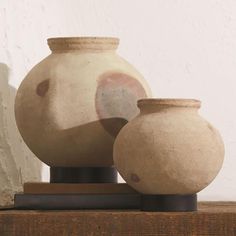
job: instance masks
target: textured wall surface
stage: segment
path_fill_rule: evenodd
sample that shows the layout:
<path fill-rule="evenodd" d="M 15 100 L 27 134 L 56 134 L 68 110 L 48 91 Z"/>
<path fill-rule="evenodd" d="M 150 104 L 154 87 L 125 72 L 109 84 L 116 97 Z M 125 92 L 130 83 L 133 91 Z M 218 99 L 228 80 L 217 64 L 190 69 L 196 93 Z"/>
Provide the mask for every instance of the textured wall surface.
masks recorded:
<path fill-rule="evenodd" d="M 13 194 L 22 191 L 23 183 L 29 181 L 35 181 L 40 180 L 41 174 L 41 164 L 36 158 L 32 157 L 31 153 L 25 145 L 22 140 L 19 134 L 15 123 L 13 106 L 14 108 L 14 100 L 16 89 L 8 84 L 9 69 L 6 64 L 0 63 L 0 207 L 2 206 L 11 205 L 13 200 Z"/>
<path fill-rule="evenodd" d="M 50 52 L 46 44 L 46 38 L 56 36 L 77 36 L 81 35 L 116 36 L 121 37 L 121 43 L 118 52 L 139 69 L 151 86 L 154 94 L 159 97 L 174 97 L 197 98 L 203 101 L 201 114 L 219 129 L 225 142 L 226 154 L 223 169 L 213 183 L 199 194 L 199 199 L 210 200 L 236 200 L 236 174 L 235 170 L 236 162 L 236 111 L 234 104 L 236 97 L 235 89 L 236 67 L 236 2 L 232 0 L 180 0 L 151 0 L 147 1 L 125 0 L 116 1 L 106 0 L 50 0 L 20 0 L 0 0 L 0 61 L 10 68 L 9 84 L 16 89 L 26 74 L 34 64 L 38 62 Z M 44 171 L 44 179 L 47 179 L 47 171 Z"/>

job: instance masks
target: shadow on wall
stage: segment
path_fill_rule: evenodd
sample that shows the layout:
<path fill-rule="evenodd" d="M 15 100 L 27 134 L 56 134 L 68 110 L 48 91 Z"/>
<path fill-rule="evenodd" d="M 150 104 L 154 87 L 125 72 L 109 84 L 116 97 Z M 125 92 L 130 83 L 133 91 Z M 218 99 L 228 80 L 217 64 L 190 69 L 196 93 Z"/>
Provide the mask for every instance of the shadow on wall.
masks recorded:
<path fill-rule="evenodd" d="M 9 69 L 7 65 L 3 63 L 0 63 L 0 206 L 7 206 L 13 204 L 13 193 L 22 191 L 22 183 L 30 181 L 39 181 L 41 178 L 41 168 L 42 164 L 34 155 L 23 142 L 18 130 L 16 126 L 14 112 L 14 102 L 16 93 L 16 89 L 9 84 Z"/>

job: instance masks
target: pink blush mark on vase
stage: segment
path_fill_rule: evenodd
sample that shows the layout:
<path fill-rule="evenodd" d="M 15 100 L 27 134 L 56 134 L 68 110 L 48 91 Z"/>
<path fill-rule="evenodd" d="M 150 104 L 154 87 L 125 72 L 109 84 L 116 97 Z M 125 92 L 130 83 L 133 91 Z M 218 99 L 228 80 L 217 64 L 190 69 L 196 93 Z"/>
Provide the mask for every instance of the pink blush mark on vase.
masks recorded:
<path fill-rule="evenodd" d="M 113 72 L 109 72 L 100 76 L 98 80 L 98 84 L 95 99 L 96 111 L 101 124 L 108 133 L 114 137 L 116 137 L 120 130 L 129 120 L 133 118 L 139 113 L 139 109 L 137 107 L 137 99 L 147 97 L 146 93 L 140 82 L 134 78 L 128 75 L 123 73 Z M 110 119 L 108 124 L 107 119 Z"/>
<path fill-rule="evenodd" d="M 148 97 L 143 87 L 139 81 L 131 76 L 123 73 L 114 72 L 110 72 L 104 74 L 99 77 L 95 100 L 96 105 L 96 109 L 98 116 L 100 119 L 113 117 L 118 118 L 123 118 L 127 120 L 131 119 L 138 113 L 137 102 L 138 99 Z"/>

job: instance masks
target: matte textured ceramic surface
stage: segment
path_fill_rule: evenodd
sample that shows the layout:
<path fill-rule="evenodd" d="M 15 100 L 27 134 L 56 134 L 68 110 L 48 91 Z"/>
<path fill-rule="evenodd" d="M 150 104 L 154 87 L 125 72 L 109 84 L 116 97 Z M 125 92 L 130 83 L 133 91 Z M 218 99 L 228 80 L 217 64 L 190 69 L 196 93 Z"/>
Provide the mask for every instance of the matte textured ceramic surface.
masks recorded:
<path fill-rule="evenodd" d="M 128 184 L 138 191 L 145 194 L 192 194 L 198 192 L 207 186 L 216 176 L 221 168 L 224 157 L 224 146 L 219 133 L 215 128 L 198 114 L 198 110 L 200 107 L 200 101 L 184 99 L 144 99 L 137 102 L 141 111 L 138 116 L 122 128 L 114 144 L 114 161 L 115 165 L 122 176 Z"/>
<path fill-rule="evenodd" d="M 53 38 L 48 40 L 49 46 L 53 53 L 43 60 L 32 69 L 23 81 L 19 88 L 16 99 L 15 106 L 16 121 L 21 134 L 25 142 L 38 158 L 50 166 L 62 167 L 97 166 L 109 166 L 113 165 L 112 153 L 114 140 L 119 131 L 129 120 L 137 115 L 138 111 L 136 105 L 136 101 L 140 98 L 149 97 L 150 91 L 142 77 L 129 63 L 116 54 L 115 50 L 117 49 L 119 41 L 117 38 L 109 38 L 84 37 L 80 38 Z"/>

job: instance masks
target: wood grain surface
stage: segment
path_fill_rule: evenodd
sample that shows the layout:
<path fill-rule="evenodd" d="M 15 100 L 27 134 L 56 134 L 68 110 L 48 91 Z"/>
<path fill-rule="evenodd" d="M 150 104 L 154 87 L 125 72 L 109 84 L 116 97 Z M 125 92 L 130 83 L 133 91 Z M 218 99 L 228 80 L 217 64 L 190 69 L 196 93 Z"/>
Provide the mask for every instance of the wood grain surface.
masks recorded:
<path fill-rule="evenodd" d="M 27 194 L 107 194 L 128 193 L 138 193 L 133 189 L 127 184 L 123 183 L 81 183 L 76 184 L 64 183 L 44 183 L 40 182 L 42 183 L 25 183 L 24 186 L 24 193 Z"/>
<path fill-rule="evenodd" d="M 95 236 L 99 235 L 122 236 L 130 236 L 139 235 L 150 236 L 154 235 L 171 236 L 225 236 L 232 236 L 236 235 L 236 202 L 201 202 L 199 205 L 199 212 L 175 213 L 141 212 L 139 211 L 123 210 L 110 211 L 98 210 L 46 211 L 0 210 L 0 236 L 60 236 Z"/>

